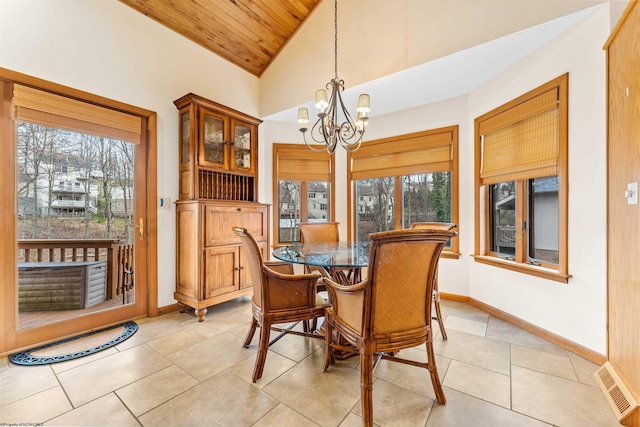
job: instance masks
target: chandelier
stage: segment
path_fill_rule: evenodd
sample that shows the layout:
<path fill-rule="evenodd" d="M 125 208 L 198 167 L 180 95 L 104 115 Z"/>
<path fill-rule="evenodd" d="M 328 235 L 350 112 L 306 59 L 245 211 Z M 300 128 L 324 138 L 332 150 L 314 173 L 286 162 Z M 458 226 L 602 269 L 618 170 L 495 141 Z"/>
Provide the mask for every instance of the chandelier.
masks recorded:
<path fill-rule="evenodd" d="M 298 113 L 298 121 L 305 144 L 312 150 L 317 152 L 326 151 L 332 155 L 338 145 L 350 152 L 356 151 L 360 146 L 368 121 L 368 113 L 370 109 L 370 98 L 368 94 L 360 94 L 357 106 L 357 119 L 352 118 L 344 104 L 341 93 L 344 89 L 344 81 L 339 79 L 337 69 L 337 0 L 334 0 L 334 51 L 335 77 L 326 84 L 326 89 L 318 89 L 315 94 L 315 107 L 319 109 L 318 119 L 310 130 L 310 139 L 307 139 L 307 123 L 309 123 L 309 113 L 307 108 L 299 108 Z M 312 143 L 325 145 L 322 149 L 313 148 Z M 327 98 L 327 91 L 331 94 Z"/>

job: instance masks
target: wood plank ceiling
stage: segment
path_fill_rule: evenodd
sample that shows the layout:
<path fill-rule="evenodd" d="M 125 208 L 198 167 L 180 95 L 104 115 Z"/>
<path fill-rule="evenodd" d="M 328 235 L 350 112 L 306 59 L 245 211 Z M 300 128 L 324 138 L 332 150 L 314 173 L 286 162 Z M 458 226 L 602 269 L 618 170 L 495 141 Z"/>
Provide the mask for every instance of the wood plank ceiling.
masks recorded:
<path fill-rule="evenodd" d="M 321 0 L 119 0 L 127 5 L 249 72 L 259 77 Z"/>

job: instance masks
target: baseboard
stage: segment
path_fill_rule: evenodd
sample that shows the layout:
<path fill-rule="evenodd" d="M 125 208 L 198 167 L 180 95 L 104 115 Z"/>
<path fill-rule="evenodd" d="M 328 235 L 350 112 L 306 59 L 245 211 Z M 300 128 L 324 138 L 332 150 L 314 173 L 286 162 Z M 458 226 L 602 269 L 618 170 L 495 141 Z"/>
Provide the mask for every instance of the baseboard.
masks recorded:
<path fill-rule="evenodd" d="M 607 360 L 606 356 L 549 331 L 539 327 L 510 314 L 489 305 L 473 298 L 468 297 L 468 303 L 473 306 L 482 310 L 498 318 L 557 345 L 562 348 L 575 354 L 598 365 L 604 364 Z"/>
<path fill-rule="evenodd" d="M 488 313 L 498 318 L 557 345 L 562 348 L 588 360 L 595 364 L 600 365 L 604 364 L 607 360 L 606 356 L 592 350 L 567 339 L 523 320 L 517 317 L 468 296 L 440 292 L 440 299 L 467 303 Z"/>
<path fill-rule="evenodd" d="M 165 306 L 159 307 L 157 311 L 157 315 L 159 316 L 173 312 L 179 310 L 179 305 L 176 303 Z"/>
<path fill-rule="evenodd" d="M 439 295 L 441 299 L 459 302 L 468 303 L 469 303 L 469 298 L 470 297 L 461 295 L 448 293 L 439 292 Z"/>

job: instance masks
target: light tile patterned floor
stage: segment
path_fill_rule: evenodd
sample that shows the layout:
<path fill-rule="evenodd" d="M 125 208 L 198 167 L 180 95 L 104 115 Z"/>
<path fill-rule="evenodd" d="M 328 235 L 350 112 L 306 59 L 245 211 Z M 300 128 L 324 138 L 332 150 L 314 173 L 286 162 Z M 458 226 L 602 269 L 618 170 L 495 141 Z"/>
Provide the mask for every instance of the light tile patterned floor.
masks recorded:
<path fill-rule="evenodd" d="M 47 425 L 140 426 L 189 426 L 193 425 L 230 426 L 360 426 L 361 418 L 358 360 L 353 358 L 342 361 L 325 373 L 321 371 L 324 345 L 321 341 L 288 335 L 273 346 L 269 353 L 263 378 L 256 384 L 251 383 L 257 336 L 250 348 L 243 348 L 242 343 L 250 322 L 250 301 L 244 298 L 210 308 L 205 322 L 199 324 L 192 313 L 173 313 L 157 318 L 138 321 L 140 328 L 134 336 L 115 348 L 85 358 L 43 367 L 20 367 L 0 358 L 0 424 L 41 423 Z M 593 379 L 597 366 L 552 344 L 466 304 L 442 300 L 449 340 L 443 342 L 436 327 L 434 344 L 438 368 L 447 399 L 447 405 L 436 404 L 427 372 L 416 367 L 382 361 L 374 374 L 374 417 L 378 426 L 464 427 L 469 426 L 558 426 L 601 427 L 620 426 Z M 425 360 L 424 348 L 403 350 L 404 357 Z"/>

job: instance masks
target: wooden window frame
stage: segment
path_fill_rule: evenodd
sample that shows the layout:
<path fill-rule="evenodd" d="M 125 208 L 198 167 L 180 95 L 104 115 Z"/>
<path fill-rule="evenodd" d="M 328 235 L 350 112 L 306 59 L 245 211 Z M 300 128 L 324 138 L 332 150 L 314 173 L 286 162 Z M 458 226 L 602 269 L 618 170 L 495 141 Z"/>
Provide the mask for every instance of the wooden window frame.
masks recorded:
<path fill-rule="evenodd" d="M 568 121 L 568 73 L 567 73 L 475 119 L 474 124 L 475 157 L 474 164 L 475 183 L 474 188 L 475 235 L 474 258 L 476 262 L 490 265 L 567 284 L 571 276 L 568 271 Z M 558 90 L 559 112 L 558 158 L 557 163 L 558 191 L 558 265 L 543 264 L 539 265 L 528 264 L 526 257 L 527 240 L 523 236 L 523 223 L 526 219 L 528 198 L 527 181 L 533 177 L 519 177 L 516 181 L 516 253 L 514 260 L 507 260 L 490 251 L 489 185 L 483 184 L 481 176 L 482 148 L 481 131 L 482 123 L 539 96 L 555 88 Z"/>
<path fill-rule="evenodd" d="M 301 218 L 306 218 L 307 212 L 307 182 L 328 182 L 330 195 L 327 200 L 329 216 L 326 221 L 335 221 L 335 157 L 325 151 L 319 152 L 311 151 L 306 145 L 296 144 L 273 143 L 273 195 L 274 199 L 273 218 L 273 247 L 278 247 L 292 242 L 281 242 L 279 228 L 279 180 L 301 181 Z M 294 158 L 297 165 L 283 177 L 280 165 L 281 161 Z M 322 170 L 318 167 L 312 168 L 304 167 L 317 160 L 316 166 L 320 166 L 320 161 L 329 165 L 328 170 Z M 309 169 L 315 170 L 310 174 Z"/>
<path fill-rule="evenodd" d="M 348 235 L 351 239 L 355 239 L 355 226 L 357 202 L 355 198 L 355 182 L 360 179 L 380 177 L 394 177 L 396 183 L 394 187 L 395 209 L 395 229 L 402 229 L 402 176 L 424 173 L 451 171 L 451 222 L 458 224 L 458 235 L 451 242 L 451 247 L 443 250 L 441 257 L 457 259 L 460 255 L 459 244 L 460 231 L 459 224 L 459 190 L 458 163 L 459 125 L 444 127 L 365 142 L 358 151 L 348 154 L 348 180 L 347 197 L 351 202 L 348 211 Z M 411 161 L 432 154 L 441 158 L 445 145 L 449 151 L 449 160 L 439 158 L 429 163 L 420 163 Z"/>

